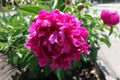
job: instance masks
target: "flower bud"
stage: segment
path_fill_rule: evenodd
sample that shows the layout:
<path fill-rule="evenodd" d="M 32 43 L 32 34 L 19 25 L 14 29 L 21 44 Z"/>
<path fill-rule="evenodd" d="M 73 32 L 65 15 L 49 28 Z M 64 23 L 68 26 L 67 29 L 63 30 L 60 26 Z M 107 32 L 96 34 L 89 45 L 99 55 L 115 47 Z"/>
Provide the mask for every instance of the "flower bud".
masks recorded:
<path fill-rule="evenodd" d="M 71 1 L 70 0 L 66 0 L 66 4 L 69 5 Z"/>
<path fill-rule="evenodd" d="M 84 8 L 85 7 L 84 4 L 79 4 L 77 8 L 79 10 L 77 11 L 82 11 Z"/>
<path fill-rule="evenodd" d="M 104 23 L 109 26 L 115 25 L 119 23 L 120 21 L 120 16 L 119 16 L 117 11 L 112 11 L 106 9 L 102 10 L 102 11 L 100 16 Z"/>

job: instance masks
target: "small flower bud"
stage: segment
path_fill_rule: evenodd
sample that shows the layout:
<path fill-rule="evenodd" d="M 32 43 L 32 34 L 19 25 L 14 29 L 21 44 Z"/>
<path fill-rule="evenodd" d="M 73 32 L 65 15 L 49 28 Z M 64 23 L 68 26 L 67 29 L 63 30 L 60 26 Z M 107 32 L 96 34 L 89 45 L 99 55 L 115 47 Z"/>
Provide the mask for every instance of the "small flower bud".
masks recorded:
<path fill-rule="evenodd" d="M 76 8 L 80 11 L 82 11 L 84 8 L 85 7 L 84 4 L 81 4 Z"/>
<path fill-rule="evenodd" d="M 70 0 L 66 0 L 66 4 L 69 5 L 71 1 Z"/>
<path fill-rule="evenodd" d="M 109 26 L 116 25 L 120 22 L 120 17 L 117 11 L 112 11 L 106 9 L 102 10 L 102 11 L 100 16 L 104 23 Z"/>

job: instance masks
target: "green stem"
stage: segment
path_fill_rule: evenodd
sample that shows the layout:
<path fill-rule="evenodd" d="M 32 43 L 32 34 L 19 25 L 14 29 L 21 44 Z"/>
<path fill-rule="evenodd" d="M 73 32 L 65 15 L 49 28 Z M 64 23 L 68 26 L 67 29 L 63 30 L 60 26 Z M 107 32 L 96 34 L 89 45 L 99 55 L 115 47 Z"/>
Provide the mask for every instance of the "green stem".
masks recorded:
<path fill-rule="evenodd" d="M 111 26 L 110 29 L 109 36 L 112 34 L 113 30 L 113 26 Z"/>
<path fill-rule="evenodd" d="M 63 11 L 64 12 L 65 12 L 68 6 L 69 5 L 65 5 L 65 7 Z"/>

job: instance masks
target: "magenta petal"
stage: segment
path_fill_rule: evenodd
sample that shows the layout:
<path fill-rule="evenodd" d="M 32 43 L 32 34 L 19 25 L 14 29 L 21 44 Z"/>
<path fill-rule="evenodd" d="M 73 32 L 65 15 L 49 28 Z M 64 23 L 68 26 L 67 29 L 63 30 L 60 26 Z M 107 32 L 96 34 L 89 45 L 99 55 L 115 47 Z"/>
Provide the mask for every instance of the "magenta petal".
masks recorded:
<path fill-rule="evenodd" d="M 36 30 L 37 26 L 36 28 L 36 23 L 34 22 L 32 22 L 28 30 L 28 32 L 32 32 Z"/>
<path fill-rule="evenodd" d="M 52 45 L 54 43 L 57 42 L 58 34 L 59 33 L 55 32 L 54 33 L 50 35 L 49 40 Z"/>
<path fill-rule="evenodd" d="M 72 48 L 70 42 L 66 40 L 65 39 L 63 46 L 63 47 L 61 51 L 61 53 L 69 53 Z"/>
<path fill-rule="evenodd" d="M 50 66 L 53 71 L 55 68 L 56 67 L 58 67 L 58 69 L 62 68 L 60 66 L 60 62 L 56 59 L 54 59 L 51 64 Z"/>
<path fill-rule="evenodd" d="M 34 37 L 36 36 L 36 31 L 33 32 L 28 35 L 27 36 L 28 41 Z"/>
<path fill-rule="evenodd" d="M 63 65 L 65 70 L 69 68 L 70 68 L 71 62 L 71 60 L 65 60 Z"/>
<path fill-rule="evenodd" d="M 39 15 L 44 14 L 48 14 L 50 13 L 46 10 L 40 10 L 39 13 Z"/>
<path fill-rule="evenodd" d="M 81 26 L 82 22 L 82 20 L 81 20 L 76 23 L 76 27 L 80 28 L 79 27 Z"/>
<path fill-rule="evenodd" d="M 36 57 L 38 57 L 38 62 L 41 67 L 43 67 L 47 65 L 48 63 L 48 58 L 42 53 L 35 53 L 40 55 Z"/>
<path fill-rule="evenodd" d="M 31 50 L 31 45 L 29 43 L 25 43 L 24 46 L 27 48 Z"/>
<path fill-rule="evenodd" d="M 55 67 L 55 63 L 51 63 L 50 66 L 53 71 Z"/>
<path fill-rule="evenodd" d="M 85 27 L 81 27 L 80 29 L 81 33 L 81 37 L 82 36 L 85 38 L 89 37 L 88 36 L 88 31 Z"/>

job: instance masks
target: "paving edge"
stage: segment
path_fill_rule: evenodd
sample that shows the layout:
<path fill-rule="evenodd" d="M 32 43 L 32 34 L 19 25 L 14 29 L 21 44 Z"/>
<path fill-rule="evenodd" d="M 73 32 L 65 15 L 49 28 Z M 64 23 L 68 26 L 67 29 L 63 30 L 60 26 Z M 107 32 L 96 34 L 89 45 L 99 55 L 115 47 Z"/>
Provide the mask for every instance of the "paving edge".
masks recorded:
<path fill-rule="evenodd" d="M 98 58 L 95 65 L 96 73 L 97 73 L 99 78 L 101 79 L 99 80 L 120 80 L 120 79 L 115 73 L 111 67 L 107 64 L 106 63 L 106 62 L 102 60 L 102 59 L 98 57 Z"/>

